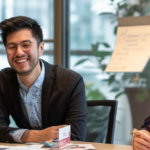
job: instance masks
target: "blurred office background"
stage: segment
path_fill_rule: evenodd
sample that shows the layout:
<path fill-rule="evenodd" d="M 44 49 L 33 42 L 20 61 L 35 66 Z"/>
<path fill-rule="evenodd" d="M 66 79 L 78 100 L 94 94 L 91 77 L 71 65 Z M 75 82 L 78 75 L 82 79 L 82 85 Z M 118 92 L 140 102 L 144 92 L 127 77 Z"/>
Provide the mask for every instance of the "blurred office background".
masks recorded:
<path fill-rule="evenodd" d="M 150 1 L 148 0 L 96 0 L 64 0 L 61 8 L 61 4 L 57 4 L 61 1 L 55 0 L 43 0 L 42 2 L 38 0 L 0 0 L 0 22 L 5 19 L 16 16 L 21 16 L 21 15 L 30 17 L 38 21 L 43 30 L 45 45 L 45 50 L 43 55 L 41 58 L 52 64 L 57 63 L 76 71 L 82 75 L 85 83 L 87 100 L 106 99 L 114 100 L 117 99 L 119 103 L 117 115 L 114 144 L 125 144 L 130 145 L 132 137 L 130 133 L 133 128 L 133 126 L 139 128 L 146 116 L 139 116 L 145 108 L 145 105 L 148 106 L 145 113 L 149 116 L 149 94 L 148 89 L 150 85 L 149 83 L 150 69 L 148 63 L 142 74 L 128 73 L 105 73 L 104 70 L 110 59 L 111 54 L 115 46 L 117 26 L 118 23 L 117 18 L 127 16 L 136 16 L 149 15 L 150 11 Z M 9 66 L 4 47 L 0 38 L 0 70 Z M 59 48 L 59 41 L 56 37 L 61 35 L 59 31 L 61 24 L 57 25 L 60 19 L 67 28 L 63 27 L 61 30 L 63 34 L 61 40 L 64 41 L 63 37 L 66 38 L 65 45 L 60 51 Z M 134 119 L 133 114 L 137 116 L 140 122 L 139 125 Z M 64 9 L 65 13 L 60 12 L 59 8 Z M 132 95 L 135 91 L 139 94 Z M 135 112 L 132 112 L 133 108 L 130 106 L 134 107 Z M 130 103 L 135 102 L 135 105 Z M 63 21 L 65 18 L 65 24 Z M 60 57 L 61 61 L 58 61 Z M 58 28 L 58 30 L 54 28 Z"/>

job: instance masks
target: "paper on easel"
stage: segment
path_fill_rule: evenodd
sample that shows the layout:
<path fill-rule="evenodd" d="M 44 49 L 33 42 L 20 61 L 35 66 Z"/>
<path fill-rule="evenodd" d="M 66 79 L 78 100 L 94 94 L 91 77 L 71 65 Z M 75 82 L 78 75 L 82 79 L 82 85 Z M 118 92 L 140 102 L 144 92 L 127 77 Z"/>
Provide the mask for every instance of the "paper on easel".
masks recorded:
<path fill-rule="evenodd" d="M 115 48 L 112 55 L 111 59 L 106 69 L 105 68 L 105 72 L 141 72 L 144 68 L 149 59 L 150 55 L 150 16 L 141 16 L 137 17 L 126 17 L 118 18 L 118 23 L 117 36 Z"/>
<path fill-rule="evenodd" d="M 144 68 L 146 64 L 149 59 L 150 55 L 150 25 L 144 25 L 142 26 L 132 26 L 122 27 L 118 27 L 117 34 L 117 39 L 115 48 L 108 66 L 107 67 L 105 71 L 106 72 L 141 72 Z"/>

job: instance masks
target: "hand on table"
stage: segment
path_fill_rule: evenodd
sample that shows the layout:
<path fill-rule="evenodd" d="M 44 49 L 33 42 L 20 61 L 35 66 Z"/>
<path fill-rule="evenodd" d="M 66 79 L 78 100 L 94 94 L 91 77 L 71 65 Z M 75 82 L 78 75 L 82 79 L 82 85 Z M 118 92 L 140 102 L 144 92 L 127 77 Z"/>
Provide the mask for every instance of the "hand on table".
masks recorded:
<path fill-rule="evenodd" d="M 68 125 L 58 125 L 60 126 L 55 126 L 49 127 L 45 129 L 41 130 L 29 130 L 25 131 L 25 132 L 22 137 L 21 140 L 23 142 L 36 142 L 49 141 L 53 141 L 55 139 L 59 138 L 59 129 Z"/>
<path fill-rule="evenodd" d="M 133 137 L 132 142 L 132 146 L 134 150 L 150 150 L 150 133 L 148 131 L 144 130 L 137 130 L 132 134 L 134 134 Z"/>
<path fill-rule="evenodd" d="M 68 125 L 58 125 L 60 126 L 55 126 L 49 127 L 40 131 L 42 132 L 39 134 L 43 134 L 42 135 L 46 142 L 47 141 L 53 141 L 55 139 L 59 138 L 59 129 Z"/>

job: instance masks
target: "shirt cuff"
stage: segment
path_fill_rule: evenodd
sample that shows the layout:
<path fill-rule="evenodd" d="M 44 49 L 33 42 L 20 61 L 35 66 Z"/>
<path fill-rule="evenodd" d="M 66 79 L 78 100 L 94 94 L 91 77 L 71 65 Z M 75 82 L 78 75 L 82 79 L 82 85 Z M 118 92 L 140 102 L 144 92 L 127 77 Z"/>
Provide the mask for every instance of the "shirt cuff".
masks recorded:
<path fill-rule="evenodd" d="M 22 143 L 21 139 L 25 131 L 27 131 L 27 129 L 21 129 L 13 131 L 11 135 L 12 135 L 14 142 L 21 143 Z"/>

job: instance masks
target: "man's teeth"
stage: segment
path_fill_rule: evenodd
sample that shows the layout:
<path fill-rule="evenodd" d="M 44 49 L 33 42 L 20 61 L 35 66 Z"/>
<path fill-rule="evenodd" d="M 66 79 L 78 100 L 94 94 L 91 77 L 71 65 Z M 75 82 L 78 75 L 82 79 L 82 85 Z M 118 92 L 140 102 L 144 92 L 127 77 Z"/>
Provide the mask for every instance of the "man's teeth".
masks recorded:
<path fill-rule="evenodd" d="M 15 62 L 19 63 L 22 63 L 28 61 L 26 60 L 19 60 Z"/>

